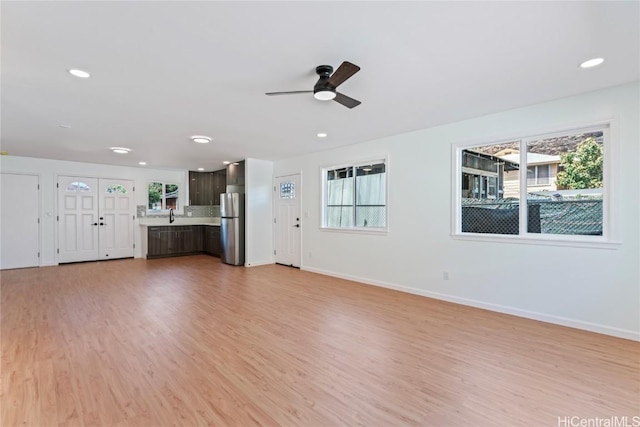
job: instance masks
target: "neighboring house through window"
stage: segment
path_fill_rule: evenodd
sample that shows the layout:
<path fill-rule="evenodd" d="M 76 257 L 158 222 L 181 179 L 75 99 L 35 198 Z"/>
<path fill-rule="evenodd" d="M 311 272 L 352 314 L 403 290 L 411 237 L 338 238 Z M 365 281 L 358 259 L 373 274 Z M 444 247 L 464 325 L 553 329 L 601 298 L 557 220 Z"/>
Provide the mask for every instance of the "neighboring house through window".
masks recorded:
<path fill-rule="evenodd" d="M 538 186 L 537 191 L 557 191 L 556 179 L 559 169 L 560 159 L 560 155 L 553 155 L 529 152 L 527 155 L 527 186 Z M 496 153 L 497 157 L 517 165 L 516 169 L 510 171 L 506 171 L 504 176 L 505 186 L 505 192 L 504 197 L 518 197 L 519 193 L 519 177 L 520 151 L 517 149 L 503 149 Z"/>
<path fill-rule="evenodd" d="M 610 149 L 609 124 L 549 135 L 533 136 L 510 141 L 465 147 L 456 147 L 456 182 L 455 211 L 453 231 L 456 236 L 513 235 L 534 239 L 557 239 L 557 234 L 565 238 L 597 242 L 608 241 L 607 231 L 609 214 L 608 203 L 611 188 L 604 169 L 611 170 L 610 160 L 606 154 Z M 570 237 L 566 236 L 593 236 L 589 237 Z"/>
<path fill-rule="evenodd" d="M 150 182 L 148 186 L 148 206 L 147 204 L 148 213 L 153 214 L 159 214 L 165 212 L 170 209 L 177 210 L 179 209 L 179 185 L 174 183 Z"/>

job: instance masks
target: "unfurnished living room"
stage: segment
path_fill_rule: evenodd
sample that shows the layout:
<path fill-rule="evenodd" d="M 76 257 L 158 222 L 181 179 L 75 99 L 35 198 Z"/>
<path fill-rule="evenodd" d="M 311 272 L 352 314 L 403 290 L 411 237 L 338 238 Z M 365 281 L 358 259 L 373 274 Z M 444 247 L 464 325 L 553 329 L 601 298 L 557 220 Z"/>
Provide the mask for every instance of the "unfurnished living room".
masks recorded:
<path fill-rule="evenodd" d="M 127 1 L 1 1 L 0 6 L 0 426 L 511 426 L 640 426 L 640 1 L 355 1 Z"/>

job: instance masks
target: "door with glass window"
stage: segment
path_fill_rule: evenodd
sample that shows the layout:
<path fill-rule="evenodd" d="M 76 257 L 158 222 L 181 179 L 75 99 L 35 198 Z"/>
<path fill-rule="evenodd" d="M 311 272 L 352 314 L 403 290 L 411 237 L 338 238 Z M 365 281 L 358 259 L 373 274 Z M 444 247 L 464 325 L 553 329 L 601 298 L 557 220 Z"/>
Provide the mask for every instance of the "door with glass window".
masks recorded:
<path fill-rule="evenodd" d="M 106 259 L 133 257 L 134 225 L 133 181 L 125 180 L 99 179 L 99 186 L 100 198 L 98 203 L 99 213 L 99 259 Z"/>
<path fill-rule="evenodd" d="M 88 177 L 80 177 L 60 176 L 58 180 L 58 243 L 59 263 L 77 262 L 132 257 L 134 240 L 133 227 L 134 215 L 133 182 L 128 180 L 99 179 Z"/>
<path fill-rule="evenodd" d="M 300 247 L 301 234 L 300 201 L 300 174 L 281 177 L 275 179 L 274 193 L 275 227 L 275 240 L 276 244 L 275 253 L 276 263 L 296 267 L 300 267 L 301 252 Z"/>

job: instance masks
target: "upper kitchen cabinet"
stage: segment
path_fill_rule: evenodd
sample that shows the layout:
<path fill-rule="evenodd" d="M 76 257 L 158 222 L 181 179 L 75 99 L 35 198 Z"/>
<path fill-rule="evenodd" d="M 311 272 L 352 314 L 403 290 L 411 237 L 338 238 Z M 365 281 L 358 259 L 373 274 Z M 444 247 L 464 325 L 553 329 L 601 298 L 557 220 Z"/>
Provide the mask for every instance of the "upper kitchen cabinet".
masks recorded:
<path fill-rule="evenodd" d="M 227 171 L 223 169 L 218 171 L 210 172 L 203 172 L 189 171 L 189 205 L 196 206 L 220 205 L 220 194 L 226 192 L 226 175 Z"/>
<path fill-rule="evenodd" d="M 238 191 L 239 189 L 235 189 L 232 187 L 244 187 L 245 183 L 245 162 L 241 161 L 236 164 L 228 164 L 226 172 L 226 186 L 232 186 L 231 192 L 245 192 L 243 191 Z"/>
<path fill-rule="evenodd" d="M 215 205 L 220 205 L 220 194 L 225 193 L 226 191 L 226 170 L 223 169 L 213 172 L 213 188 L 214 186 L 213 203 Z"/>
<path fill-rule="evenodd" d="M 214 172 L 201 172 L 189 171 L 189 205 L 196 206 L 219 204 L 219 200 L 215 204 L 215 199 L 219 199 L 219 195 L 214 199 L 214 191 L 215 187 L 214 182 Z"/>

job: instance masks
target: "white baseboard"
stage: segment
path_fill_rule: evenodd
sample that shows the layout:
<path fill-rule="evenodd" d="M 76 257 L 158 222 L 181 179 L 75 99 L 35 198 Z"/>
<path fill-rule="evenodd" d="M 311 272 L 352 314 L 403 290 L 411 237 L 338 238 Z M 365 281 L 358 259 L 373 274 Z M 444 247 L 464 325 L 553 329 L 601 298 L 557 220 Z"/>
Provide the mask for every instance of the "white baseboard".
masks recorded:
<path fill-rule="evenodd" d="M 302 270 L 376 286 L 404 292 L 463 305 L 474 307 L 530 319 L 588 331 L 617 337 L 636 341 L 640 341 L 640 332 L 624 329 L 558 316 L 521 309 L 513 307 L 500 305 L 472 299 L 465 298 L 403 286 L 356 276 L 347 275 L 317 268 L 302 266 Z"/>
<path fill-rule="evenodd" d="M 272 260 L 265 260 L 261 261 L 258 261 L 249 263 L 245 263 L 245 267 L 255 267 L 265 265 L 270 265 L 276 263 Z"/>

